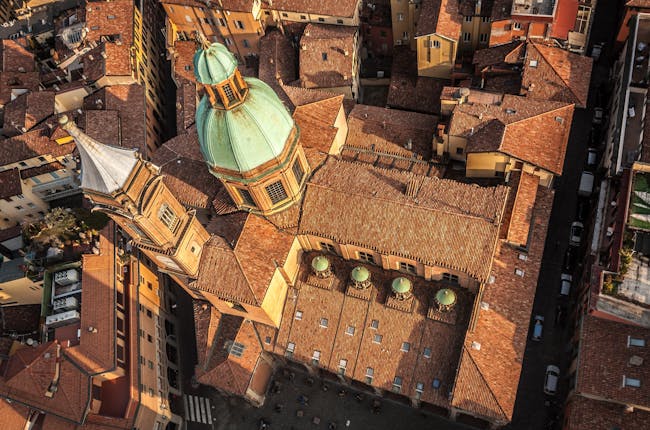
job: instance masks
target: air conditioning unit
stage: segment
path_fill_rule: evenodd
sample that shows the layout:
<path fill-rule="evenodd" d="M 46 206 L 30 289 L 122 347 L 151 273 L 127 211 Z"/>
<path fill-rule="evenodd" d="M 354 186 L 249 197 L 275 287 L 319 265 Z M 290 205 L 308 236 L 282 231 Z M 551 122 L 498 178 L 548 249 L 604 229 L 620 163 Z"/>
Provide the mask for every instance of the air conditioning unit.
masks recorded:
<path fill-rule="evenodd" d="M 63 298 L 54 300 L 53 307 L 54 311 L 64 311 L 77 309 L 78 305 L 78 300 L 74 297 L 67 297 Z"/>
<path fill-rule="evenodd" d="M 53 327 L 65 325 L 80 319 L 80 315 L 78 311 L 73 310 L 65 312 L 48 316 L 45 322 L 46 326 Z"/>
<path fill-rule="evenodd" d="M 79 274 L 77 270 L 71 269 L 67 269 L 69 270 L 62 271 L 55 273 L 54 278 L 55 283 L 62 285 L 68 285 L 79 281 Z"/>

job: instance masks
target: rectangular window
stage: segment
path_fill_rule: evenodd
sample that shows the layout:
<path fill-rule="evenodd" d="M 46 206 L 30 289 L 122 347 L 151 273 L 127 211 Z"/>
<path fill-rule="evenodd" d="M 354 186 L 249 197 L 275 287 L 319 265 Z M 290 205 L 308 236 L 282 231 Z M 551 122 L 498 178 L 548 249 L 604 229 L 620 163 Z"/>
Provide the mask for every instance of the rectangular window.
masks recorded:
<path fill-rule="evenodd" d="M 472 16 L 465 16 L 464 19 L 465 22 L 472 22 Z"/>
<path fill-rule="evenodd" d="M 404 14 L 402 13 L 397 13 L 397 20 L 399 21 L 403 21 L 404 19 Z"/>
<path fill-rule="evenodd" d="M 230 354 L 236 357 L 242 357 L 243 353 L 245 349 L 245 345 L 242 344 L 238 342 L 233 342 L 229 350 Z"/>
<path fill-rule="evenodd" d="M 302 20 L 306 20 L 308 18 L 304 15 L 300 15 L 300 19 Z"/>
<path fill-rule="evenodd" d="M 243 189 L 237 188 L 237 192 L 238 192 L 241 198 L 243 204 L 248 206 L 255 207 L 255 203 L 250 193 L 247 189 Z"/>
<path fill-rule="evenodd" d="M 221 18 L 218 18 L 219 24 L 224 27 L 226 26 L 226 22 L 225 19 Z"/>
<path fill-rule="evenodd" d="M 624 376 L 623 377 L 623 386 L 625 387 L 629 387 L 638 388 L 642 385 L 640 379 L 631 378 Z"/>
<path fill-rule="evenodd" d="M 55 172 L 52 172 L 49 174 L 53 177 L 51 178 L 57 179 L 61 177 Z"/>
<path fill-rule="evenodd" d="M 153 369 L 154 364 L 153 363 L 151 360 L 148 360 L 148 365 L 149 369 Z"/>
<path fill-rule="evenodd" d="M 524 271 L 524 270 L 517 268 L 515 270 L 515 274 L 518 276 L 523 277 L 525 272 Z"/>
<path fill-rule="evenodd" d="M 401 351 L 404 352 L 409 352 L 410 350 L 410 343 L 408 342 L 403 342 L 401 347 Z"/>
<path fill-rule="evenodd" d="M 479 41 L 482 43 L 487 43 L 489 36 L 487 33 L 481 33 L 479 37 Z"/>
<path fill-rule="evenodd" d="M 375 264 L 375 262 L 373 254 L 361 251 L 359 252 L 358 253 L 358 259 L 364 261 L 368 263 Z"/>
<path fill-rule="evenodd" d="M 456 275 L 455 275 L 448 273 L 443 273 L 442 278 L 445 281 L 457 284 L 459 283 L 459 277 Z"/>
<path fill-rule="evenodd" d="M 355 332 L 355 327 L 353 326 L 347 326 L 345 334 L 346 333 L 348 335 L 353 336 Z"/>
<path fill-rule="evenodd" d="M 628 336 L 628 347 L 632 346 L 637 347 L 644 347 L 645 345 L 645 340 L 640 338 L 634 338 L 630 336 Z"/>
<path fill-rule="evenodd" d="M 298 310 L 298 311 L 295 312 L 295 319 L 298 320 L 302 320 L 303 312 Z"/>
<path fill-rule="evenodd" d="M 403 31 L 403 35 L 402 37 L 404 40 L 408 40 L 409 38 L 409 34 L 406 30 L 404 33 Z"/>
<path fill-rule="evenodd" d="M 417 274 L 415 266 L 411 264 L 403 262 L 399 262 L 399 270 L 405 272 L 413 274 Z"/>
<path fill-rule="evenodd" d="M 313 351 L 312 360 L 312 364 L 316 366 L 318 366 L 320 361 L 321 352 L 317 350 L 315 350 Z"/>
<path fill-rule="evenodd" d="M 326 318 L 321 318 L 319 324 L 320 327 L 323 328 L 327 328 L 328 326 L 328 319 Z"/>
<path fill-rule="evenodd" d="M 423 356 L 426 358 L 431 358 L 431 352 L 432 352 L 430 347 L 425 347 L 423 351 Z"/>
<path fill-rule="evenodd" d="M 295 343 L 291 342 L 289 342 L 286 349 L 285 354 L 286 357 L 290 358 L 293 356 L 295 349 Z"/>
<path fill-rule="evenodd" d="M 158 218 L 170 231 L 174 232 L 178 225 L 180 220 L 178 218 L 171 208 L 167 204 L 162 204 L 158 212 Z"/>
<path fill-rule="evenodd" d="M 125 361 L 124 360 L 124 352 L 125 354 L 124 348 L 123 346 L 118 344 L 116 347 L 117 360 L 121 362 Z"/>
<path fill-rule="evenodd" d="M 319 17 L 318 20 L 320 22 L 325 22 L 325 19 L 321 17 Z"/>
<path fill-rule="evenodd" d="M 365 377 L 365 383 L 370 385 L 371 383 L 372 385 L 374 374 L 374 369 L 370 367 L 367 367 Z"/>
<path fill-rule="evenodd" d="M 224 43 L 227 47 L 228 46 L 232 45 L 232 40 L 230 38 L 226 37 L 224 37 Z"/>
<path fill-rule="evenodd" d="M 484 23 L 486 23 L 490 22 L 490 17 L 486 16 L 482 16 L 484 17 L 481 17 L 481 21 Z"/>
<path fill-rule="evenodd" d="M 347 364 L 347 360 L 345 359 L 340 359 L 338 369 L 338 374 L 342 376 L 344 376 L 346 371 Z"/>
<path fill-rule="evenodd" d="M 276 204 L 288 198 L 287 194 L 283 185 L 281 181 L 277 181 L 265 187 L 265 189 L 272 203 L 272 204 Z"/>
<path fill-rule="evenodd" d="M 229 103 L 235 102 L 236 98 L 232 89 L 230 85 L 229 84 L 225 84 L 221 87 L 224 93 L 227 98 Z"/>
<path fill-rule="evenodd" d="M 343 20 L 341 19 L 337 19 L 337 24 L 343 24 Z"/>
<path fill-rule="evenodd" d="M 302 180 L 304 176 L 304 171 L 299 161 L 297 160 L 293 163 L 292 170 L 297 183 L 300 184 L 302 183 Z"/>
<path fill-rule="evenodd" d="M 529 61 L 529 66 L 532 68 L 536 68 L 538 64 L 538 61 L 534 59 L 533 59 Z"/>
<path fill-rule="evenodd" d="M 376 334 L 373 337 L 373 343 L 380 344 L 381 344 L 383 337 L 382 335 Z"/>
<path fill-rule="evenodd" d="M 322 59 L 323 61 L 327 61 L 328 57 L 327 53 L 323 52 L 322 55 Z"/>
<path fill-rule="evenodd" d="M 379 323 L 379 321 L 374 319 L 372 319 L 370 327 L 373 329 L 378 329 Z"/>
<path fill-rule="evenodd" d="M 425 385 L 421 382 L 417 382 L 416 384 L 415 393 L 415 397 L 418 401 L 420 399 L 423 392 L 424 386 Z"/>
<path fill-rule="evenodd" d="M 244 29 L 244 25 L 242 21 L 236 20 L 234 22 L 236 28 L 239 29 L 243 30 Z"/>
<path fill-rule="evenodd" d="M 469 42 L 471 39 L 471 33 L 467 32 L 464 32 L 463 35 L 463 41 L 465 42 Z"/>
<path fill-rule="evenodd" d="M 521 30 L 522 28 L 522 27 L 521 23 L 517 22 L 513 22 L 512 27 L 515 30 Z"/>
<path fill-rule="evenodd" d="M 243 46 L 246 48 L 250 48 L 250 45 L 247 39 L 243 39 L 242 42 Z"/>
<path fill-rule="evenodd" d="M 336 248 L 331 244 L 323 242 L 320 242 L 321 249 L 333 254 L 336 254 Z"/>
<path fill-rule="evenodd" d="M 392 391 L 396 393 L 400 393 L 401 392 L 402 384 L 402 378 L 398 376 L 395 376 L 392 386 Z"/>

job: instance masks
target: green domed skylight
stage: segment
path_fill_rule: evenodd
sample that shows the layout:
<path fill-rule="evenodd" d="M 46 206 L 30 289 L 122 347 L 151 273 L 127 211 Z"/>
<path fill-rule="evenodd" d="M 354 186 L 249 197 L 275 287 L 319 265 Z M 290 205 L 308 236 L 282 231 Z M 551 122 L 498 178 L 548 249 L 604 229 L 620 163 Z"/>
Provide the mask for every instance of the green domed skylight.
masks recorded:
<path fill-rule="evenodd" d="M 456 301 L 456 295 L 454 291 L 448 288 L 444 288 L 439 290 L 436 294 L 435 299 L 440 305 L 445 306 L 449 306 L 453 305 Z"/>
<path fill-rule="evenodd" d="M 368 269 L 362 266 L 356 266 L 351 272 L 351 279 L 357 282 L 363 282 L 367 281 L 370 277 L 370 273 Z"/>
<path fill-rule="evenodd" d="M 398 294 L 405 294 L 411 291 L 411 281 L 404 277 L 398 277 L 393 280 L 392 285 L 392 291 Z"/>
<path fill-rule="evenodd" d="M 318 272 L 322 272 L 327 270 L 329 267 L 329 261 L 325 256 L 319 255 L 315 257 L 314 257 L 311 264 L 313 269 Z"/>

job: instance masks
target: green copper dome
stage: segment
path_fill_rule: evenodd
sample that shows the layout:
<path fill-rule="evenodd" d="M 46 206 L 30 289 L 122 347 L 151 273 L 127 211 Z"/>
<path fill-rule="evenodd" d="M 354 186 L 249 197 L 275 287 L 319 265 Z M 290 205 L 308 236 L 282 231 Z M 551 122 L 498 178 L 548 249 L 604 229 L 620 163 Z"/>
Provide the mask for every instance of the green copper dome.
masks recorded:
<path fill-rule="evenodd" d="M 452 289 L 444 288 L 439 290 L 436 294 L 435 299 L 439 304 L 445 306 L 449 306 L 453 305 L 456 301 L 456 295 Z"/>
<path fill-rule="evenodd" d="M 370 277 L 370 273 L 368 269 L 362 266 L 355 266 L 351 272 L 351 277 L 354 281 L 359 282 L 363 282 L 367 281 Z"/>
<path fill-rule="evenodd" d="M 320 255 L 315 257 L 314 257 L 311 264 L 313 269 L 318 272 L 322 272 L 328 269 L 329 267 L 329 262 L 327 258 L 324 256 Z"/>
<path fill-rule="evenodd" d="M 203 97 L 197 109 L 196 115 L 197 131 L 202 153 L 209 166 L 230 170 L 242 173 L 249 171 L 271 160 L 278 158 L 282 152 L 294 126 L 293 119 L 273 90 L 266 83 L 254 78 L 245 78 L 250 90 L 245 100 L 240 104 L 230 110 L 213 108 L 207 96 Z"/>
<path fill-rule="evenodd" d="M 224 45 L 217 43 L 213 43 L 206 49 L 199 49 L 195 54 L 193 62 L 195 76 L 198 82 L 208 85 L 213 85 L 228 79 L 233 73 L 237 67 L 237 61 Z"/>
<path fill-rule="evenodd" d="M 411 281 L 406 278 L 402 277 L 398 277 L 393 280 L 392 285 L 392 289 L 395 293 L 402 294 L 408 293 L 411 289 Z"/>

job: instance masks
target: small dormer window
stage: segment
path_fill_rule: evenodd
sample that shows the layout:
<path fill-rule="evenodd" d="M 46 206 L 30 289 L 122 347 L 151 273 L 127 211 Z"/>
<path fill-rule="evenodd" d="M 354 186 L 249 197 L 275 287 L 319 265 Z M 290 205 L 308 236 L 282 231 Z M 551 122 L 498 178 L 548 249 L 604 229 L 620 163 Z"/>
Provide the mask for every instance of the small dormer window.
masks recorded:
<path fill-rule="evenodd" d="M 228 100 L 229 104 L 235 101 L 236 99 L 235 95 L 232 88 L 231 88 L 230 84 L 224 84 L 222 88 Z"/>
<path fill-rule="evenodd" d="M 639 388 L 641 385 L 641 380 L 639 379 L 623 376 L 623 385 L 624 387 L 628 387 Z"/>
<path fill-rule="evenodd" d="M 272 203 L 272 204 L 276 204 L 288 198 L 286 191 L 281 181 L 277 181 L 265 187 L 265 189 Z"/>
<path fill-rule="evenodd" d="M 171 231 L 175 231 L 180 221 L 177 216 L 171 208 L 168 205 L 164 204 L 159 208 L 158 217 L 161 222 Z"/>
<path fill-rule="evenodd" d="M 629 336 L 628 337 L 628 347 L 645 347 L 645 340 L 641 338 L 636 338 Z"/>

